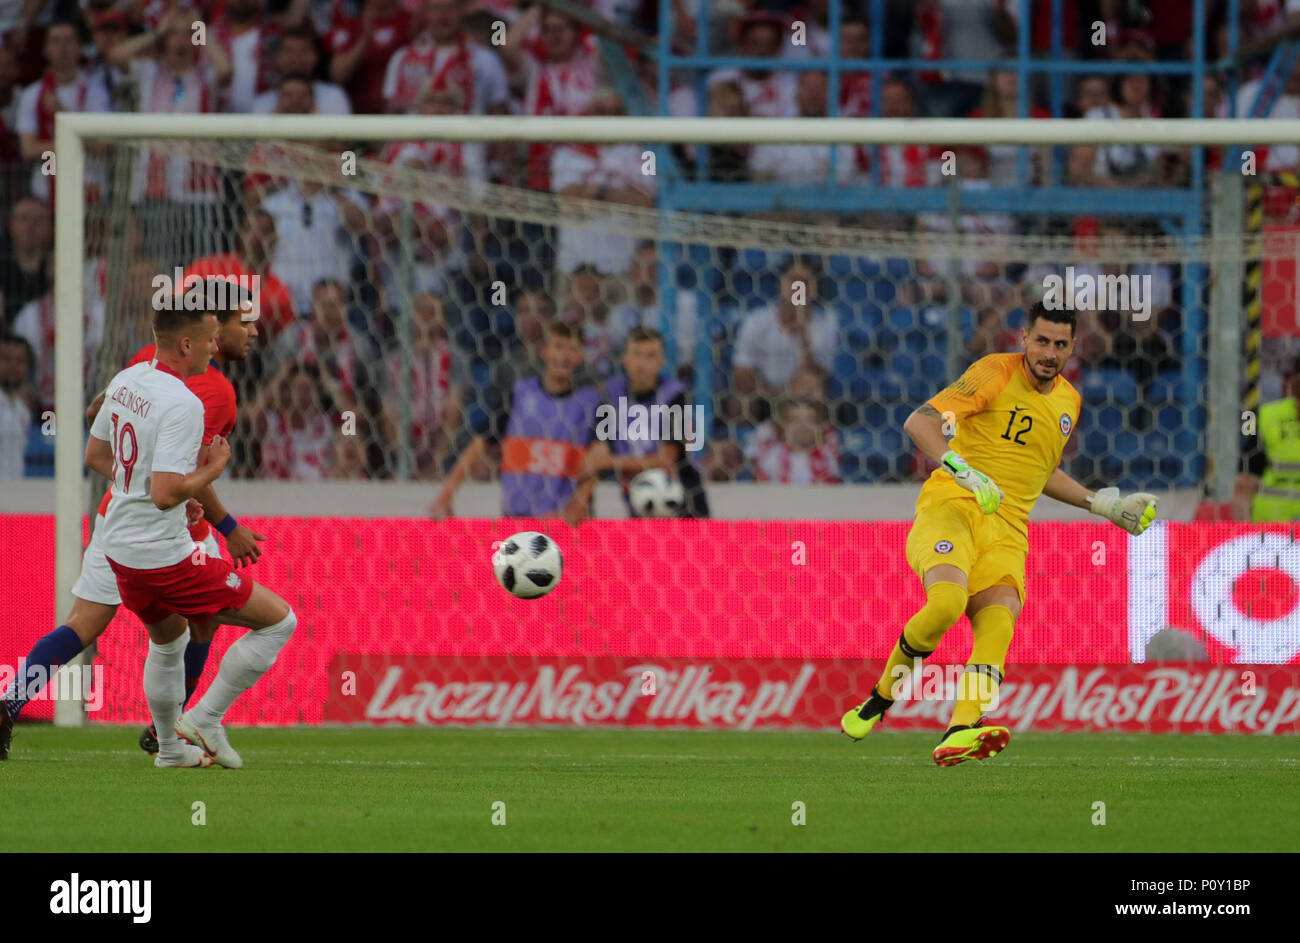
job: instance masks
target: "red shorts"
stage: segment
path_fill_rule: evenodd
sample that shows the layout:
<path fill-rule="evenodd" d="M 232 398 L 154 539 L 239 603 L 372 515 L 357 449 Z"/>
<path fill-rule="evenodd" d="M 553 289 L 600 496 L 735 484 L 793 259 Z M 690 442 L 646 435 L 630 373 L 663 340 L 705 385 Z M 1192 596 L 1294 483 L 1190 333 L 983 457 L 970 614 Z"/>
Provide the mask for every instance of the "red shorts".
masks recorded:
<path fill-rule="evenodd" d="M 123 606 L 138 615 L 146 625 L 154 625 L 173 613 L 202 621 L 225 609 L 241 609 L 250 598 L 254 584 L 252 580 L 237 573 L 230 562 L 217 556 L 205 555 L 203 564 L 196 564 L 190 556 L 171 566 L 157 569 L 133 569 L 108 560 L 116 576 Z"/>

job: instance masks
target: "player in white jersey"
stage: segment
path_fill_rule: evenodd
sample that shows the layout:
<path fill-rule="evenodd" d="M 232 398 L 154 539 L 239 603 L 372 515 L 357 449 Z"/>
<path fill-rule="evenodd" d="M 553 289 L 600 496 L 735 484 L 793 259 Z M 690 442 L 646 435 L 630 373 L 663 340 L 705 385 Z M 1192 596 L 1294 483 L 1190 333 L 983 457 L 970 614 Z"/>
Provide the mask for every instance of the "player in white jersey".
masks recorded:
<path fill-rule="evenodd" d="M 112 494 L 103 525 L 102 548 L 115 574 L 123 604 L 143 620 L 151 640 L 144 670 L 144 690 L 157 731 L 159 748 L 155 763 L 158 767 L 242 766 L 242 760 L 230 745 L 221 721 L 234 699 L 268 671 L 291 635 L 297 619 L 287 602 L 270 590 L 239 575 L 227 560 L 196 551 L 187 527 L 185 504 L 218 477 L 231 456 L 229 444 L 220 435 L 211 438 L 205 466 L 197 466 L 204 427 L 203 403 L 185 386 L 185 378 L 203 373 L 214 351 L 218 323 L 215 315 L 204 311 L 162 310 L 155 313 L 156 360 L 128 367 L 110 381 L 86 448 L 85 465 L 112 480 Z M 181 716 L 184 687 L 183 652 L 189 636 L 187 620 L 212 620 L 253 629 L 231 645 L 209 690 L 195 707 Z"/>
<path fill-rule="evenodd" d="M 60 665 L 66 664 L 95 642 L 115 618 L 121 602 L 116 577 L 100 546 L 100 530 L 113 492 L 108 489 L 100 505 L 91 540 L 84 553 L 80 575 L 72 588 L 73 606 L 61 624 L 34 643 L 13 680 L 0 695 L 0 761 L 8 759 L 14 721 L 28 701 L 38 696 Z M 216 434 L 228 436 L 236 423 L 236 392 L 221 370 L 224 365 L 245 359 L 258 332 L 251 296 L 214 277 L 186 290 L 187 299 L 198 293 L 205 307 L 216 314 L 219 324 L 217 353 L 205 374 L 186 379 L 186 385 L 204 402 L 205 440 Z M 208 524 L 215 526 L 225 536 L 227 549 L 236 566 L 251 564 L 261 555 L 256 543 L 263 538 L 231 517 L 213 487 L 208 488 L 194 507 L 200 507 L 206 521 L 190 521 L 190 535 L 210 555 L 219 556 L 221 552 Z M 198 685 L 217 623 L 193 624 L 184 656 L 187 701 Z M 127 366 L 155 360 L 155 345 L 149 344 L 134 356 Z M 158 751 L 152 727 L 141 734 L 140 745 L 151 755 Z M 106 396 L 101 391 L 87 411 L 87 424 L 91 425 Z"/>

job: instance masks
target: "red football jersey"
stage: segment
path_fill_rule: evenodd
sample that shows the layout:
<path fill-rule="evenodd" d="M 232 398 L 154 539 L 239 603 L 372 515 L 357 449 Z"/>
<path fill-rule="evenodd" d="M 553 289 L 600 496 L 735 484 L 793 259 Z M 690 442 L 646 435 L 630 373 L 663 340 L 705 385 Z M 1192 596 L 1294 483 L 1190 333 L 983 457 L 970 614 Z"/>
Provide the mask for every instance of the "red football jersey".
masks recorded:
<path fill-rule="evenodd" d="M 235 389 L 219 367 L 211 361 L 205 373 L 187 378 L 186 385 L 202 401 L 204 408 L 204 420 L 203 445 L 209 445 L 214 434 L 228 437 L 233 430 L 237 417 L 237 399 Z M 132 366 L 139 363 L 152 361 L 155 356 L 155 344 L 148 344 L 137 353 L 126 366 Z M 192 538 L 197 541 L 203 541 L 211 531 L 207 520 L 201 519 L 190 530 Z M 98 514 L 105 515 L 110 500 L 111 486 L 102 499 L 98 508 Z"/>

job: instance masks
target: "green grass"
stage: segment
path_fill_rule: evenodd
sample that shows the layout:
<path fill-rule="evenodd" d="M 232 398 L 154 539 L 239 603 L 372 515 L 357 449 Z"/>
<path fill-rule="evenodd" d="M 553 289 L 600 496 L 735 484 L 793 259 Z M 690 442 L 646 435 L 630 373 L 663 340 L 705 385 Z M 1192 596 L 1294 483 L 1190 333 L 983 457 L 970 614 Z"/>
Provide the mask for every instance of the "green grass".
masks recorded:
<path fill-rule="evenodd" d="M 159 770 L 135 747 L 135 728 L 20 726 L 11 760 L 0 764 L 0 851 L 467 851 L 616 850 L 639 851 L 1262 851 L 1300 848 L 1300 792 L 1292 737 L 1015 734 L 1009 751 L 991 760 L 941 770 L 928 759 L 934 736 L 880 732 L 857 745 L 834 733 L 778 733 L 504 730 L 238 729 L 232 739 L 248 764 L 241 771 Z M 506 825 L 492 825 L 492 803 L 505 802 Z M 206 826 L 192 825 L 193 802 L 205 803 Z M 1094 802 L 1105 802 L 1106 826 L 1092 825 Z M 805 804 L 806 826 L 792 825 L 794 802 Z"/>

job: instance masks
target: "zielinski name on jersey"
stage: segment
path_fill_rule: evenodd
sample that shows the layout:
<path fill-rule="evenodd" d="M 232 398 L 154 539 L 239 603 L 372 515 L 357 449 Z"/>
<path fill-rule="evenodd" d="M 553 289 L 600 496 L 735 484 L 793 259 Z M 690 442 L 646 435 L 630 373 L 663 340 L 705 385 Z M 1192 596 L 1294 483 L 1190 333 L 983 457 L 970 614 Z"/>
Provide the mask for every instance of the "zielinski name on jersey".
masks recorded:
<path fill-rule="evenodd" d="M 143 418 L 147 418 L 152 407 L 152 402 L 124 385 L 118 387 L 111 396 L 111 401 L 122 405 L 130 411 Z"/>

